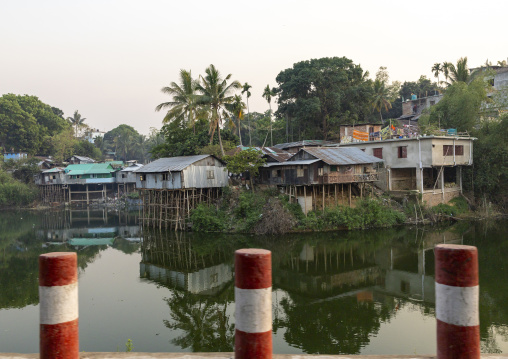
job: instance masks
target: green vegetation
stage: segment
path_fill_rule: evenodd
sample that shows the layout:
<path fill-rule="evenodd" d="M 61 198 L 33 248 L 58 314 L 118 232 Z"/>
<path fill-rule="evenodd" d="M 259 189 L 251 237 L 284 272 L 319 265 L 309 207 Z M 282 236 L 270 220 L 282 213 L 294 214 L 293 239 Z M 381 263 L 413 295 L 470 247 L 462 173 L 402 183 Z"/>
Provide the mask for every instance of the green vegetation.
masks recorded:
<path fill-rule="evenodd" d="M 337 228 L 360 229 L 370 228 L 389 227 L 404 223 L 407 220 L 404 214 L 382 204 L 382 202 L 376 199 L 365 199 L 357 202 L 356 206 L 352 208 L 341 206 L 327 209 L 323 212 L 309 212 L 307 217 L 303 222 L 303 228 L 307 228 L 315 230 L 332 229 Z"/>
<path fill-rule="evenodd" d="M 312 230 L 357 229 L 388 227 L 404 223 L 406 219 L 404 213 L 391 208 L 378 199 L 359 200 L 354 208 L 339 206 L 321 211 L 310 211 L 306 217 L 302 211 L 300 205 L 296 203 L 289 203 L 288 196 L 281 194 L 275 190 L 270 190 L 254 192 L 250 191 L 232 191 L 228 189 L 223 195 L 223 200 L 219 207 L 200 204 L 192 213 L 191 218 L 193 225 L 193 230 L 197 232 L 215 232 L 226 231 L 245 233 L 271 234 L 284 233 L 293 230 Z"/>
<path fill-rule="evenodd" d="M 0 207 L 28 206 L 36 200 L 38 196 L 38 189 L 33 185 L 26 184 L 13 178 L 11 174 L 0 170 Z"/>
<path fill-rule="evenodd" d="M 447 204 L 442 203 L 435 206 L 431 208 L 432 212 L 439 215 L 439 214 L 451 216 L 456 216 L 465 213 L 469 211 L 469 207 L 466 201 L 463 197 L 458 197 L 453 199 Z"/>
<path fill-rule="evenodd" d="M 50 154 L 52 142 L 51 137 L 56 135 L 70 127 L 69 123 L 62 117 L 54 113 L 52 107 L 42 102 L 35 96 L 7 94 L 0 97 L 0 148 L 8 150 L 23 151 L 32 155 L 39 154 Z M 62 112 L 57 109 L 57 113 Z"/>

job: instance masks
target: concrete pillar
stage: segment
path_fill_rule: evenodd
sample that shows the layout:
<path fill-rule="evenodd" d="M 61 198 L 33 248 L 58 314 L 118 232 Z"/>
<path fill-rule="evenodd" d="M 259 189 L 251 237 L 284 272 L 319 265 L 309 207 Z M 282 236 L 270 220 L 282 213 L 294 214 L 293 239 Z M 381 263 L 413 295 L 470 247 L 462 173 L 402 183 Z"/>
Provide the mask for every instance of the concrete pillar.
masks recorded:
<path fill-rule="evenodd" d="M 44 254 L 39 256 L 39 288 L 40 310 L 40 359 L 79 359 L 78 307 L 78 291 L 77 258 L 76 253 L 57 252 Z"/>
<path fill-rule="evenodd" d="M 460 245 L 440 244 L 435 247 L 435 282 L 436 304 L 437 338 L 437 359 L 465 358 L 480 359 L 479 309 L 478 255 L 476 247 Z"/>
<path fill-rule="evenodd" d="M 423 183 L 423 168 L 418 168 L 417 166 L 416 171 L 416 188 L 419 192 L 423 194 L 424 190 Z"/>
<path fill-rule="evenodd" d="M 272 283 L 271 252 L 263 249 L 240 249 L 235 252 L 235 324 L 236 328 L 235 335 L 235 359 L 241 359 L 253 358 L 266 359 L 272 359 Z"/>
<path fill-rule="evenodd" d="M 444 168 L 442 165 L 440 173 L 440 180 L 439 178 L 440 183 L 442 198 L 442 200 L 443 204 L 445 200 L 445 196 L 444 175 Z"/>

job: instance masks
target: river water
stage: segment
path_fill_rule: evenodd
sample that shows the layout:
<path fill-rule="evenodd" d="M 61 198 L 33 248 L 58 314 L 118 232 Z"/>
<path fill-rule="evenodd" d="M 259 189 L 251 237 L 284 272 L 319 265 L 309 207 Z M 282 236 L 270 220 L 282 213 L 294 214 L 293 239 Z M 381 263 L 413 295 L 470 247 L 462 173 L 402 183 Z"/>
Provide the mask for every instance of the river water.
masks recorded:
<path fill-rule="evenodd" d="M 468 244 L 478 246 L 480 271 L 480 314 L 481 348 L 484 353 L 508 353 L 508 250 L 507 221 L 469 223 L 464 221 L 451 226 L 415 228 L 405 227 L 382 230 L 298 234 L 270 237 L 142 231 L 136 223 L 137 212 L 112 213 L 104 210 L 84 211 L 0 212 L 0 352 L 38 353 L 38 256 L 43 253 L 58 251 L 77 251 L 79 267 L 80 351 L 125 351 L 125 343 L 131 338 L 134 352 L 203 352 L 234 351 L 234 251 L 240 248 L 257 247 L 271 250 L 273 267 L 273 336 L 275 353 L 367 354 L 432 354 L 436 352 L 433 246 L 439 243 Z"/>

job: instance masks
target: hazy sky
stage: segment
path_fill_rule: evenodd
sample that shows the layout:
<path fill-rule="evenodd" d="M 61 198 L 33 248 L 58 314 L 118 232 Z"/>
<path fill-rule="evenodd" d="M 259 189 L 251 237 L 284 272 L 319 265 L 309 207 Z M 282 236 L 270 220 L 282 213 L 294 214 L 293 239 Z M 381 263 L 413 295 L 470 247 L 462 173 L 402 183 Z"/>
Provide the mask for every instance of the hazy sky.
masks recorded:
<path fill-rule="evenodd" d="M 261 95 L 265 85 L 275 86 L 276 74 L 299 61 L 323 57 L 348 57 L 374 75 L 379 66 L 387 66 L 391 80 L 416 81 L 422 74 L 433 78 L 430 69 L 435 62 L 454 61 L 463 56 L 468 57 L 470 67 L 481 65 L 488 59 L 494 63 L 508 57 L 507 21 L 508 1 L 346 1 L 194 1 L 45 1 L 0 0 L 0 95 L 8 93 L 36 95 L 44 102 L 63 110 L 67 117 L 78 109 L 89 125 L 107 131 L 123 123 L 130 125 L 146 135 L 151 127 L 160 128 L 163 114 L 153 111 L 156 105 L 170 99 L 159 90 L 173 81 L 179 81 L 179 69 L 189 69 L 196 78 L 212 63 L 225 75 L 232 72 L 234 79 L 252 84 L 251 111 L 263 112 L 269 107 Z"/>

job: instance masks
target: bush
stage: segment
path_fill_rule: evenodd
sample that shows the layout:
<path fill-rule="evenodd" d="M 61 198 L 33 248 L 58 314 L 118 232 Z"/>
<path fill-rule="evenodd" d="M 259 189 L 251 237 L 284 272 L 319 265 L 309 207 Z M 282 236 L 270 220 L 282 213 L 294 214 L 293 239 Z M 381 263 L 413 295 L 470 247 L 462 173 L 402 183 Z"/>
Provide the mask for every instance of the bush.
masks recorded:
<path fill-rule="evenodd" d="M 446 204 L 441 203 L 436 206 L 432 207 L 432 212 L 436 214 L 440 214 L 452 216 L 456 216 L 465 213 L 469 211 L 469 207 L 466 201 L 463 197 L 456 197 L 451 200 Z"/>
<path fill-rule="evenodd" d="M 8 173 L 0 171 L 0 207 L 22 206 L 26 206 L 30 204 L 37 199 L 38 195 L 38 189 L 32 185 L 28 185 L 16 180 Z"/>
<path fill-rule="evenodd" d="M 193 226 L 193 230 L 199 232 L 216 232 L 223 231 L 229 229 L 227 221 L 227 216 L 223 211 L 217 210 L 215 206 L 209 206 L 202 203 L 197 206 L 191 213 L 191 219 Z"/>
<path fill-rule="evenodd" d="M 140 197 L 140 196 L 139 192 L 132 192 L 128 194 L 127 193 L 127 197 L 130 199 L 139 199 Z"/>

